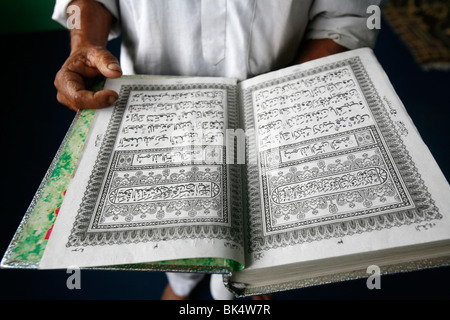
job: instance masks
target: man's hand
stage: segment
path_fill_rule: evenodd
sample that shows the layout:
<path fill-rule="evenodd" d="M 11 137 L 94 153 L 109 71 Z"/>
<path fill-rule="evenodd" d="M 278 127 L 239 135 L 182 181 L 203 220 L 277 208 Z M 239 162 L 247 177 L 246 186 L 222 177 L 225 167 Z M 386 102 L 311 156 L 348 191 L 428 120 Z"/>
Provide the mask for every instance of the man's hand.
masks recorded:
<path fill-rule="evenodd" d="M 71 51 L 70 55 L 55 77 L 54 83 L 57 90 L 57 100 L 71 109 L 77 111 L 83 109 L 93 109 L 106 107 L 116 101 L 118 97 L 117 93 L 111 90 L 104 90 L 94 93 L 90 87 L 94 85 L 99 76 L 103 76 L 109 78 L 116 78 L 122 75 L 121 69 L 117 60 L 106 48 L 108 37 L 114 18 L 110 12 L 99 2 L 92 0 L 74 0 L 68 4 L 78 6 L 80 9 L 81 28 L 71 30 Z"/>
<path fill-rule="evenodd" d="M 102 90 L 94 93 L 90 88 L 98 77 L 103 75 L 108 78 L 116 78 L 121 76 L 122 72 L 119 64 L 117 60 L 106 48 L 99 46 L 83 46 L 73 51 L 60 70 L 56 75 L 54 84 L 57 90 L 57 100 L 71 109 L 77 111 L 83 109 L 93 109 L 102 108 L 110 105 L 118 99 L 118 95 L 115 91 L 109 90 Z"/>
<path fill-rule="evenodd" d="M 298 64 L 312 60 L 323 57 L 342 52 L 349 50 L 330 39 L 313 39 L 305 42 L 300 49 L 299 54 L 294 64 Z"/>

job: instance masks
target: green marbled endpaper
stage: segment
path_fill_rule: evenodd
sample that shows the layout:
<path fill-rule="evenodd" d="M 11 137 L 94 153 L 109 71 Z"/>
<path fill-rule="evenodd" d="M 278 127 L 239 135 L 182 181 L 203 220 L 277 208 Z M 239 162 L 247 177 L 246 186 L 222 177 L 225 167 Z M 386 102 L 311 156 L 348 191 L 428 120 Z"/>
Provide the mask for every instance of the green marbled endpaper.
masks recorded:
<path fill-rule="evenodd" d="M 64 197 L 65 192 L 75 169 L 80 155 L 84 145 L 86 137 L 95 114 L 95 110 L 83 110 L 77 114 L 42 182 L 25 215 L 8 249 L 2 262 L 2 266 L 23 267 L 37 267 L 45 249 L 49 235 Z"/>

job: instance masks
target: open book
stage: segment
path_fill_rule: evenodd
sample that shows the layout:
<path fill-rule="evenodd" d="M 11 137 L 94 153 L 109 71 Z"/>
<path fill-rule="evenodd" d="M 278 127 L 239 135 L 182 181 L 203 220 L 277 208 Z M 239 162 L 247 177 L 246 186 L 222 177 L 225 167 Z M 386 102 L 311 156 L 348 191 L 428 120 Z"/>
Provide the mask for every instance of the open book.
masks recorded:
<path fill-rule="evenodd" d="M 367 266 L 377 265 L 385 272 L 396 272 L 449 264 L 450 258 L 450 189 L 448 183 L 423 142 L 371 49 L 364 48 L 335 55 L 241 81 L 223 78 L 157 77 L 124 77 L 106 81 L 105 88 L 119 91 L 119 99 L 113 106 L 96 111 L 86 110 L 78 115 L 53 164 L 2 261 L 2 267 L 66 268 L 73 265 L 83 268 L 119 268 L 149 270 L 223 273 L 226 285 L 237 295 L 256 294 L 366 276 Z M 41 202 L 49 201 L 45 189 L 61 194 L 62 204 L 50 215 Z M 52 177 L 71 163 L 73 167 L 68 180 L 55 186 Z"/>

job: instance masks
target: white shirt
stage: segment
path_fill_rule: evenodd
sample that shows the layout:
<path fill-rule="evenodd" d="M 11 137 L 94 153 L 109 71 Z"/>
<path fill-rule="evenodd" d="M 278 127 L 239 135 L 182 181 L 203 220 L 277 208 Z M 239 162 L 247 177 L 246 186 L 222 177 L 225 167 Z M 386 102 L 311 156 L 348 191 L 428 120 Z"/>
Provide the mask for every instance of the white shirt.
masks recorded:
<path fill-rule="evenodd" d="M 369 5 L 379 5 L 382 0 L 206 0 L 99 0 L 117 20 L 111 31 L 110 39 L 122 35 L 121 64 L 124 74 L 180 75 L 189 76 L 219 76 L 236 78 L 240 80 L 289 65 L 296 56 L 300 42 L 304 39 L 314 39 L 329 38 L 341 45 L 350 49 L 362 47 L 373 47 L 377 36 L 377 30 L 367 28 L 366 22 L 370 14 L 366 12 Z M 66 7 L 70 0 L 57 0 L 53 15 L 54 20 L 66 25 Z"/>

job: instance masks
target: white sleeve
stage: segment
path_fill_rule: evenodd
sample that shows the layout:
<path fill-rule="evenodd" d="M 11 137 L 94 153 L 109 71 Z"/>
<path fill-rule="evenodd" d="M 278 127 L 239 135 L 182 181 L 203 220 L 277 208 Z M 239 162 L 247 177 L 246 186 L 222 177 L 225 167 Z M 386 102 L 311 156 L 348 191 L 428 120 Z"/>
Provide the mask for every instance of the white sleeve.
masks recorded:
<path fill-rule="evenodd" d="M 372 14 L 367 12 L 367 8 L 371 5 L 378 5 L 381 10 L 388 0 L 315 0 L 312 5 L 309 14 L 310 21 L 307 28 L 305 36 L 306 39 L 319 39 L 328 38 L 349 49 L 354 49 L 362 47 L 374 48 L 379 29 L 369 29 L 367 26 L 367 20 Z"/>
<path fill-rule="evenodd" d="M 120 13 L 119 9 L 118 0 L 95 0 L 104 5 L 105 8 L 114 16 L 116 20 L 113 25 L 109 36 L 109 40 L 116 38 L 120 35 Z M 72 0 L 56 0 L 53 13 L 51 18 L 56 21 L 65 27 L 67 27 L 67 7 Z"/>

